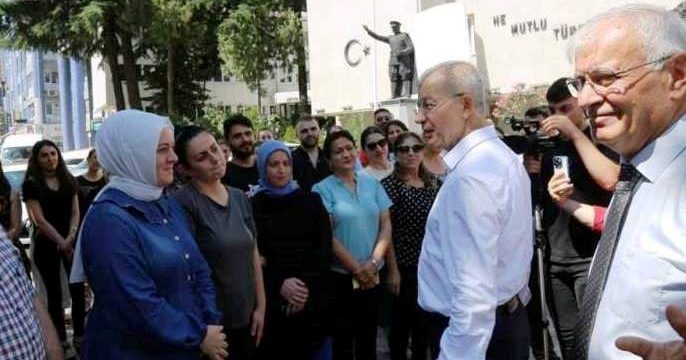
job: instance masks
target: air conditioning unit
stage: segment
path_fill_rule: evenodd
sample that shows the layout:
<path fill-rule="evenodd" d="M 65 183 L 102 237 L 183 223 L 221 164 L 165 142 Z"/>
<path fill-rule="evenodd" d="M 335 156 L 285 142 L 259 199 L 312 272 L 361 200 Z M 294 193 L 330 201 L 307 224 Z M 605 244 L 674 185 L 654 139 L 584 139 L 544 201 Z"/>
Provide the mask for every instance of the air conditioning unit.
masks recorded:
<path fill-rule="evenodd" d="M 58 96 L 58 91 L 53 89 L 47 91 L 47 95 L 50 97 L 54 97 Z"/>

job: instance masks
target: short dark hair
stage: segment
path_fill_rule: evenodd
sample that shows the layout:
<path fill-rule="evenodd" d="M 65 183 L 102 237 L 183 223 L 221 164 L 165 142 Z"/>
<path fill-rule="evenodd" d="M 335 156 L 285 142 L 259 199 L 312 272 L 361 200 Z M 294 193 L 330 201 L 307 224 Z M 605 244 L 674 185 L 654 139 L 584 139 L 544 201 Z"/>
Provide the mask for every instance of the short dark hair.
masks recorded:
<path fill-rule="evenodd" d="M 324 155 L 327 160 L 331 160 L 331 154 L 333 143 L 337 140 L 341 138 L 345 138 L 351 141 L 355 146 L 355 142 L 354 138 L 349 131 L 345 129 L 328 134 L 325 140 L 323 145 L 323 149 Z"/>
<path fill-rule="evenodd" d="M 179 164 L 184 165 L 188 165 L 188 143 L 197 136 L 202 133 L 207 132 L 207 130 L 199 126 L 194 125 L 190 125 L 184 127 L 180 132 L 176 138 L 174 150 L 177 155 Z"/>
<path fill-rule="evenodd" d="M 564 77 L 557 80 L 551 84 L 546 93 L 546 98 L 547 102 L 551 104 L 555 104 L 566 100 L 572 96 L 569 90 L 567 83 L 570 78 Z"/>
<path fill-rule="evenodd" d="M 391 113 L 388 109 L 384 108 L 380 108 L 376 110 L 375 110 L 373 115 L 374 117 L 375 119 L 376 117 L 376 115 L 381 112 L 386 112 Z"/>
<path fill-rule="evenodd" d="M 223 126 L 224 138 L 227 139 L 229 138 L 231 131 L 234 126 L 241 125 L 253 129 L 253 125 L 250 119 L 245 116 L 241 114 L 234 114 L 224 121 Z"/>
<path fill-rule="evenodd" d="M 365 128 L 361 134 L 360 144 L 361 148 L 366 146 L 367 139 L 370 135 L 375 134 L 379 134 L 383 136 L 385 139 L 386 135 L 385 132 L 380 128 L 376 126 L 370 126 L 366 128 Z"/>
<path fill-rule="evenodd" d="M 296 125 L 301 122 L 314 121 L 318 123 L 319 123 L 318 118 L 314 116 L 310 115 L 302 115 L 300 116 L 299 116 L 296 122 Z"/>

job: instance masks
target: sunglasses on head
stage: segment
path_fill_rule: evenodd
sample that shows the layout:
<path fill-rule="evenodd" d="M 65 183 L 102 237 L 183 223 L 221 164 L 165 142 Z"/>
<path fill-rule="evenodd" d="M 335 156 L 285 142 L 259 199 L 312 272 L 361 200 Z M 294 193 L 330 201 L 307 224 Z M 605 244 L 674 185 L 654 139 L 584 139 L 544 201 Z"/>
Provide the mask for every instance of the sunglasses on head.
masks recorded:
<path fill-rule="evenodd" d="M 365 146 L 367 149 L 371 151 L 376 149 L 378 147 L 383 147 L 387 145 L 388 143 L 386 139 L 380 139 L 379 141 L 367 143 Z"/>
<path fill-rule="evenodd" d="M 404 153 L 409 153 L 410 149 L 413 153 L 418 153 L 422 151 L 423 150 L 425 146 L 421 144 L 416 144 L 411 146 L 407 145 L 401 145 L 396 147 L 397 152 Z"/>

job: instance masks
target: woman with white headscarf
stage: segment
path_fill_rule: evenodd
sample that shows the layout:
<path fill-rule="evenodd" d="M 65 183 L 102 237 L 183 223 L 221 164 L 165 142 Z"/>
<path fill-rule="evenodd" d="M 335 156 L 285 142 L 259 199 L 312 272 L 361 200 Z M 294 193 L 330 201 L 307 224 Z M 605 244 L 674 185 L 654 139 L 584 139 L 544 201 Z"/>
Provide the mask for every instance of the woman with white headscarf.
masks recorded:
<path fill-rule="evenodd" d="M 219 324 L 220 314 L 215 307 L 215 293 L 210 276 L 210 271 L 189 231 L 186 218 L 177 203 L 163 195 L 163 188 L 173 181 L 173 167 L 178 158 L 174 152 L 173 127 L 167 118 L 135 110 L 127 110 L 116 113 L 105 120 L 97 135 L 96 148 L 100 163 L 111 176 L 110 181 L 93 203 L 84 221 L 81 233 L 80 250 L 84 270 L 95 295 L 95 303 L 88 319 L 82 359 L 185 359 L 198 359 L 201 350 L 212 359 L 220 359 L 227 356 L 225 337 Z"/>

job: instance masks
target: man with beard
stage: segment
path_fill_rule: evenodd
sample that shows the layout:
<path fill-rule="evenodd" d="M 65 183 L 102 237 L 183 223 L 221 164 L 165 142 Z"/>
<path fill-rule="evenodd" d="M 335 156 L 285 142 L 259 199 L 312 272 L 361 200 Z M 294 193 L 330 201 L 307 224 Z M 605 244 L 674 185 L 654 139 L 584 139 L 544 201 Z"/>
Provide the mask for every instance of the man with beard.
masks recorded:
<path fill-rule="evenodd" d="M 292 152 L 293 164 L 293 177 L 304 191 L 310 191 L 312 186 L 326 177 L 331 174 L 328 163 L 322 154 L 318 145 L 320 130 L 317 120 L 311 116 L 303 116 L 298 121 L 295 129 L 301 145 Z"/>
<path fill-rule="evenodd" d="M 223 124 L 224 138 L 230 149 L 233 156 L 227 167 L 225 175 L 222 180 L 223 184 L 243 190 L 250 196 L 258 184 L 259 175 L 256 162 L 254 136 L 252 123 L 248 118 L 240 114 L 236 114 L 227 119 Z"/>

